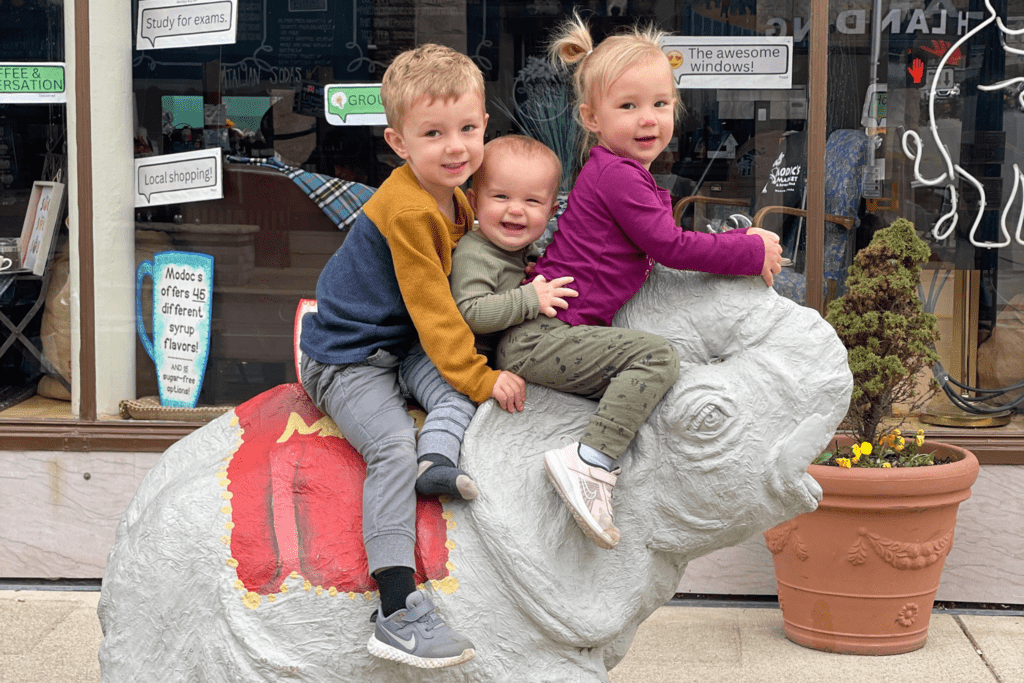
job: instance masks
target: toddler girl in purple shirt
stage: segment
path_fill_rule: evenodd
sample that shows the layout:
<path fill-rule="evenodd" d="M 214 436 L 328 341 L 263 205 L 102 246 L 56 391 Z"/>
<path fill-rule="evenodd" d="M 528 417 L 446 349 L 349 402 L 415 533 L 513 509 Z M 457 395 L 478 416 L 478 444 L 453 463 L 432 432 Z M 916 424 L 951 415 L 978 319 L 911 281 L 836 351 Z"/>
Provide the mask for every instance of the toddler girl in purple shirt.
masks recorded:
<path fill-rule="evenodd" d="M 499 343 L 497 365 L 535 383 L 599 400 L 598 409 L 580 438 L 543 454 L 547 474 L 585 534 L 601 547 L 614 548 L 620 536 L 613 519 L 611 493 L 620 469 L 617 463 L 638 429 L 678 377 L 679 361 L 674 348 L 660 336 L 608 326 L 617 311 L 645 282 L 655 262 L 674 268 L 728 275 L 762 276 L 768 286 L 781 268 L 781 249 L 776 235 L 756 228 L 717 234 L 684 232 L 674 223 L 669 192 L 657 186 L 648 168 L 672 139 L 677 96 L 671 67 L 659 44 L 662 33 L 649 28 L 607 38 L 595 47 L 587 25 L 576 15 L 562 26 L 549 51 L 562 65 L 577 65 L 574 75 L 580 118 L 594 145 L 571 193 L 554 238 L 534 270 L 549 279 L 571 275 L 578 297 L 554 318 L 541 316 L 511 329 Z"/>

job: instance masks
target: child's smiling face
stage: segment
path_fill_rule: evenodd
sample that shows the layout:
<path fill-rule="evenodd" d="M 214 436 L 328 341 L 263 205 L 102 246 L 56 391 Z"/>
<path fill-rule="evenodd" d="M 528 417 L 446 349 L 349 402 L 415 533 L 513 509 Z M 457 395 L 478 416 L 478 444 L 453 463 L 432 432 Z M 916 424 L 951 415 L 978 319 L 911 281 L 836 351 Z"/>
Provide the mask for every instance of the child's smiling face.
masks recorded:
<path fill-rule="evenodd" d="M 556 200 L 559 178 L 558 169 L 545 155 L 512 153 L 497 161 L 488 161 L 488 170 L 482 187 L 475 187 L 469 191 L 468 197 L 479 221 L 480 231 L 487 240 L 506 251 L 517 251 L 536 241 L 544 232 L 548 221 L 559 207 Z"/>
<path fill-rule="evenodd" d="M 445 100 L 422 97 L 416 100 L 405 114 L 400 129 L 388 128 L 385 132 L 385 138 L 398 156 L 407 162 L 422 187 L 432 195 L 443 209 L 450 206 L 453 190 L 466 182 L 479 166 L 483 158 L 484 133 L 488 119 L 481 94 L 472 89 L 456 99 Z"/>
<path fill-rule="evenodd" d="M 592 102 L 580 105 L 581 118 L 586 128 L 597 135 L 599 144 L 620 156 L 636 160 L 649 170 L 651 164 L 670 142 L 673 132 L 676 96 L 675 85 L 668 60 L 662 56 L 653 56 L 647 60 L 629 67 L 619 76 Z"/>

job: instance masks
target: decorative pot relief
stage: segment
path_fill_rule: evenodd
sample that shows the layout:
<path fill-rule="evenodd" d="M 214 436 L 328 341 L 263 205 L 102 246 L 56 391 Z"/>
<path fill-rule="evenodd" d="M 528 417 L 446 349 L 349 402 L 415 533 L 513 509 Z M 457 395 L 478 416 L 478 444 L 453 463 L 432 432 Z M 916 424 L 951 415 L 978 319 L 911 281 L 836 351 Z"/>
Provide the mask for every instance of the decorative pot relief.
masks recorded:
<path fill-rule="evenodd" d="M 866 561 L 867 546 L 871 547 L 878 557 L 896 569 L 922 569 L 930 566 L 945 556 L 951 547 L 954 531 L 952 529 L 938 539 L 924 543 L 904 543 L 884 538 L 861 527 L 857 531 L 861 537 L 848 551 L 848 561 L 857 567 Z"/>
<path fill-rule="evenodd" d="M 906 603 L 901 609 L 895 621 L 901 626 L 909 628 L 916 622 L 919 611 L 918 606 L 914 603 Z"/>
<path fill-rule="evenodd" d="M 798 526 L 794 521 L 790 521 L 764 532 L 767 547 L 772 553 L 777 555 L 784 550 L 791 536 L 792 537 L 796 555 L 801 561 L 805 561 L 809 555 L 806 547 L 799 535 L 795 533 Z"/>

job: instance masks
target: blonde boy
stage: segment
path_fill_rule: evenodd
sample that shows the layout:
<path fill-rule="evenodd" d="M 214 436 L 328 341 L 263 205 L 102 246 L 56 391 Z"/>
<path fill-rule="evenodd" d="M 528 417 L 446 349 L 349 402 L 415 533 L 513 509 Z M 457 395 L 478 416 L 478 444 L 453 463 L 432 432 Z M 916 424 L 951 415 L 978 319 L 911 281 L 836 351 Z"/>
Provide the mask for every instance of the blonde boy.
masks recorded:
<path fill-rule="evenodd" d="M 548 222 L 558 209 L 557 194 L 561 178 L 561 163 L 553 151 L 541 142 L 522 135 L 508 135 L 494 140 L 485 146 L 483 163 L 474 175 L 468 197 L 480 227 L 465 236 L 454 253 L 450 279 L 452 294 L 461 313 L 477 337 L 477 351 L 491 357 L 504 330 L 542 314 L 553 318 L 557 308 L 567 308 L 565 298 L 577 296 L 575 291 L 566 287 L 574 278 L 557 278 L 549 282 L 541 275 L 524 285 L 524 278 L 540 253 L 533 243 L 543 235 Z"/>
<path fill-rule="evenodd" d="M 415 494 L 448 494 L 470 500 L 477 495 L 476 485 L 457 465 L 462 436 L 476 405 L 492 396 L 508 411 L 522 410 L 526 384 L 514 374 L 489 369 L 485 358 L 474 351 L 472 333 L 462 319 L 448 288 L 452 249 L 473 223 L 473 211 L 459 188 L 481 164 L 485 123 L 483 78 L 478 68 L 465 56 L 445 47 L 429 44 L 399 55 L 384 73 L 381 92 L 388 122 L 384 138 L 405 164 L 394 171 L 371 198 L 343 244 L 326 265 L 317 283 L 318 312 L 302 321 L 300 381 L 315 403 L 334 420 L 350 443 L 361 453 L 368 467 L 363 495 L 363 536 L 370 570 L 381 592 L 374 633 L 367 646 L 372 655 L 428 669 L 456 665 L 474 657 L 473 643 L 445 625 L 427 593 L 417 590 L 414 582 Z M 405 393 L 412 396 L 428 413 L 417 444 L 416 428 L 406 409 Z"/>

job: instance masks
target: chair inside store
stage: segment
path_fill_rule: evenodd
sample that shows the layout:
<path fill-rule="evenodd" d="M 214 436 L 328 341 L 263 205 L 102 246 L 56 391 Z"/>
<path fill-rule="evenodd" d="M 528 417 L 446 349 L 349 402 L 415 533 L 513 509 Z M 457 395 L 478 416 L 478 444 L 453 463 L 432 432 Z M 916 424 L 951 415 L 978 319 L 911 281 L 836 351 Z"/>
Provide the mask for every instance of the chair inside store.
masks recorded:
<path fill-rule="evenodd" d="M 748 199 L 693 196 L 681 199 L 673 209 L 677 225 L 689 204 L 700 203 L 735 207 L 736 211 L 726 222 L 725 228 L 742 227 L 748 223 L 779 233 L 786 259 L 783 271 L 774 277 L 774 287 L 778 293 L 802 305 L 806 304 L 806 275 L 803 271 L 806 247 L 806 148 L 798 137 L 785 140 L 774 166 L 780 168 L 802 166 L 795 174 L 797 188 L 789 187 L 770 187 L 777 179 L 774 174 L 753 204 Z M 857 225 L 863 186 L 863 168 L 869 161 L 869 139 L 861 130 L 841 129 L 833 132 L 826 141 L 825 159 L 824 292 L 826 303 L 842 293 L 847 270 L 852 261 L 854 242 L 852 235 Z"/>

